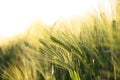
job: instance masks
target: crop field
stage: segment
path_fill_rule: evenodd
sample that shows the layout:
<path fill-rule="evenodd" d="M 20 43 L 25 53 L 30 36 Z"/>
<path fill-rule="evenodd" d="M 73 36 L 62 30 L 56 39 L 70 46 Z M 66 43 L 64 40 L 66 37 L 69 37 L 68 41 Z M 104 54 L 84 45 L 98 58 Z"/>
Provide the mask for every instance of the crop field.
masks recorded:
<path fill-rule="evenodd" d="M 0 42 L 0 80 L 120 80 L 120 8 L 119 4 L 118 4 L 115 11 L 116 11 L 114 15 L 110 19 L 104 12 L 100 13 L 90 14 L 84 19 L 79 18 L 70 20 L 71 21 L 59 21 L 54 24 L 55 25 L 48 26 L 40 22 L 36 22 L 31 25 L 29 29 L 24 33 L 26 34 L 17 35 L 10 39 L 3 41 Z"/>

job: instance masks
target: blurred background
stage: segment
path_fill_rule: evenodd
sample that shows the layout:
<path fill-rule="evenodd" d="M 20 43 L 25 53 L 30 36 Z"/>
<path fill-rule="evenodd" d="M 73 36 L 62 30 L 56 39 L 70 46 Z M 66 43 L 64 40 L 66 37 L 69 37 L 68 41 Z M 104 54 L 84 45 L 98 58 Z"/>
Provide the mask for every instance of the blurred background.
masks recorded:
<path fill-rule="evenodd" d="M 106 10 L 107 14 L 110 14 L 111 12 L 111 4 L 113 7 L 114 2 L 110 0 L 0 0 L 0 38 L 11 37 L 18 33 L 22 33 L 30 26 L 32 22 L 36 21 L 40 21 L 46 24 L 46 25 L 50 25 L 54 24 L 56 20 L 63 19 L 69 19 L 75 17 L 82 17 L 86 15 L 87 13 L 92 11 L 96 12 L 100 11 L 97 9 L 100 7 L 104 8 L 105 12 Z"/>

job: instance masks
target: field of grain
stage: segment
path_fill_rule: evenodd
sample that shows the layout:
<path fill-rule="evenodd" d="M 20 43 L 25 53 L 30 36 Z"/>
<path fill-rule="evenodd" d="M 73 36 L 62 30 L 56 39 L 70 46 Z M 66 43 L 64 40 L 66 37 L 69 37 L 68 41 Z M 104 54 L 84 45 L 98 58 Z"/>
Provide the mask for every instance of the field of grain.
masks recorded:
<path fill-rule="evenodd" d="M 17 35 L 14 37 L 10 39 L 4 41 L 4 40 L 0 42 L 0 80 L 120 80 L 120 26 L 120 7 L 118 3 L 115 11 L 116 11 L 112 18 L 109 18 L 103 11 L 102 13 L 90 14 L 85 18 L 87 19 L 76 18 L 69 21 L 59 21 L 54 24 L 55 25 L 48 26 L 42 23 L 38 22 L 33 23 L 24 35 Z"/>

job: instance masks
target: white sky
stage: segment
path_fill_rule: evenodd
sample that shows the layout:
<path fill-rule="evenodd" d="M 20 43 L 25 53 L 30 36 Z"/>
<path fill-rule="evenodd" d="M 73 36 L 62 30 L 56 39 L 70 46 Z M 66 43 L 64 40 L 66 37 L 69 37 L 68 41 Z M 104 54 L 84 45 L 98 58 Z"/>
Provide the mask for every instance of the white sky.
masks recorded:
<path fill-rule="evenodd" d="M 37 19 L 39 19 L 46 23 L 47 24 L 53 24 L 56 20 L 61 18 L 72 17 L 78 15 L 82 15 L 89 11 L 93 8 L 96 8 L 98 5 L 98 0 L 0 0 L 0 38 L 3 37 L 9 37 L 15 35 L 16 33 L 23 32 L 29 27 L 30 23 Z M 108 6 L 106 3 L 111 0 L 102 0 L 105 5 Z"/>

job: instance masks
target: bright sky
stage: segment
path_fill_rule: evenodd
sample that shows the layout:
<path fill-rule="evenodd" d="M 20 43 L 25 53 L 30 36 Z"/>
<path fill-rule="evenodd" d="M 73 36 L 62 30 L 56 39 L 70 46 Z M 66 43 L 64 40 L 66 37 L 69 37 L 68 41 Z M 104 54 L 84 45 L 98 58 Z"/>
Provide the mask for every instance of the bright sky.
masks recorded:
<path fill-rule="evenodd" d="M 3 37 L 9 37 L 15 35 L 16 33 L 20 33 L 25 31 L 34 20 L 39 19 L 43 21 L 44 23 L 48 24 L 52 24 L 58 19 L 62 18 L 71 17 L 79 15 L 79 16 L 84 14 L 89 11 L 93 8 L 96 8 L 98 6 L 98 0 L 0 0 L 0 38 Z M 103 3 L 107 6 L 109 6 L 108 3 L 111 0 L 99 0 L 99 1 L 103 1 Z"/>

